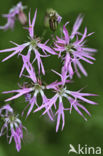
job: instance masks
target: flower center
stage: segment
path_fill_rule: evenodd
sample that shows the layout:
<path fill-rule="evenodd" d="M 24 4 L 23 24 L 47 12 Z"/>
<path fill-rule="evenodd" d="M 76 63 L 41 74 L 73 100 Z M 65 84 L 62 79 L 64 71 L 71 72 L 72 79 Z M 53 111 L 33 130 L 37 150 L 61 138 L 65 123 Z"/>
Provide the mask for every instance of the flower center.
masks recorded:
<path fill-rule="evenodd" d="M 66 48 L 66 52 L 69 53 L 71 58 L 74 58 L 74 55 L 73 54 L 76 50 L 73 44 L 71 43 L 67 45 Z"/>
<path fill-rule="evenodd" d="M 15 120 L 16 119 L 14 115 L 9 115 L 9 119 L 11 123 L 12 121 L 12 124 Z"/>
<path fill-rule="evenodd" d="M 31 39 L 30 44 L 32 47 L 32 48 L 36 48 L 38 43 L 40 42 L 40 38 L 39 37 L 37 38 Z"/>
<path fill-rule="evenodd" d="M 72 44 L 68 44 L 66 47 L 69 52 L 73 47 L 73 45 Z"/>
<path fill-rule="evenodd" d="M 31 42 L 30 42 L 32 47 L 35 48 L 37 47 L 37 43 L 35 39 L 32 39 Z"/>
<path fill-rule="evenodd" d="M 67 45 L 66 48 L 67 53 L 68 52 L 72 52 L 76 50 L 73 44 L 71 43 Z"/>
<path fill-rule="evenodd" d="M 65 93 L 66 88 L 60 88 L 58 92 L 59 96 L 63 96 Z"/>
<path fill-rule="evenodd" d="M 36 85 L 35 83 L 35 90 L 41 91 L 40 90 L 44 89 L 44 86 L 41 85 L 37 83 Z"/>

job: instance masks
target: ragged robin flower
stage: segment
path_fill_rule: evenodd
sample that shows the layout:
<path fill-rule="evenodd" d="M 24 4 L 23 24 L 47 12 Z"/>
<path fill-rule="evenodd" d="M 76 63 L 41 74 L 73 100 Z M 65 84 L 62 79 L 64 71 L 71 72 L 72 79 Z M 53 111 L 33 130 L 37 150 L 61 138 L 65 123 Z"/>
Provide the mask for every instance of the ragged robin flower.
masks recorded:
<path fill-rule="evenodd" d="M 62 72 L 62 76 L 66 78 L 68 74 L 71 80 L 75 72 L 79 78 L 80 77 L 80 73 L 79 73 L 78 69 L 86 76 L 87 76 L 87 72 L 86 71 L 81 63 L 81 59 L 82 60 L 90 64 L 93 64 L 93 62 L 95 59 L 93 56 L 94 52 L 96 52 L 96 49 L 89 48 L 85 46 L 86 38 L 91 35 L 93 33 L 87 34 L 87 30 L 86 26 L 83 34 L 78 31 L 83 19 L 81 16 L 82 15 L 79 15 L 76 20 L 76 21 L 73 26 L 73 28 L 71 33 L 70 35 L 66 27 L 67 23 L 63 26 L 63 34 L 64 36 L 60 38 L 60 37 L 57 36 L 57 38 L 54 44 L 55 46 L 54 50 L 58 52 L 59 52 L 59 57 L 61 57 L 63 61 Z"/>
<path fill-rule="evenodd" d="M 22 3 L 23 2 L 19 2 L 17 5 L 10 9 L 9 13 L 7 14 L 3 14 L 2 16 L 7 19 L 7 23 L 3 26 L 0 26 L 0 29 L 6 30 L 9 29 L 13 29 L 14 27 L 15 22 L 16 18 L 17 17 L 18 17 L 18 21 L 19 20 L 21 24 L 25 25 L 27 20 L 27 18 L 23 11 L 26 7 L 27 6 L 23 6 Z"/>
<path fill-rule="evenodd" d="M 87 111 L 86 107 L 81 104 L 81 102 L 84 102 L 94 105 L 97 103 L 95 102 L 94 102 L 84 97 L 91 96 L 96 96 L 96 94 L 85 93 L 81 93 L 81 89 L 77 91 L 74 91 L 68 90 L 66 84 L 64 85 L 62 85 L 62 82 L 55 82 L 47 86 L 47 89 L 52 89 L 55 94 L 51 99 L 39 107 L 33 112 L 35 112 L 39 111 L 44 108 L 45 110 L 42 115 L 43 115 L 49 111 L 49 110 L 54 108 L 56 111 L 55 116 L 57 116 L 56 132 L 58 131 L 60 123 L 61 117 L 62 119 L 62 130 L 63 130 L 65 123 L 65 118 L 64 111 L 66 110 L 71 113 L 73 108 L 86 120 L 87 120 L 85 116 L 83 114 L 80 109 L 81 109 L 90 116 L 90 114 L 88 110 Z M 68 102 L 68 107 L 66 108 L 64 100 L 65 98 Z"/>
<path fill-rule="evenodd" d="M 26 131 L 26 128 L 23 126 L 21 121 L 18 117 L 18 115 L 15 115 L 13 110 L 9 104 L 6 105 L 0 108 L 0 117 L 4 124 L 3 125 L 0 132 L 0 136 L 4 135 L 5 134 L 6 134 L 8 141 L 9 139 L 9 144 L 11 143 L 12 139 L 14 139 L 16 146 L 17 151 L 19 152 L 21 148 L 21 140 L 23 140 L 23 127 Z"/>
<path fill-rule="evenodd" d="M 27 113 L 27 117 L 28 117 L 32 110 L 33 108 L 34 110 L 34 106 L 39 107 L 40 103 L 39 105 L 37 99 L 38 94 L 40 94 L 42 98 L 42 105 L 46 103 L 49 99 L 46 96 L 44 92 L 46 88 L 45 85 L 43 85 L 41 80 L 37 78 L 36 77 L 34 69 L 30 63 L 28 65 L 27 62 L 25 59 L 25 55 L 23 59 L 24 61 L 24 66 L 26 69 L 28 73 L 29 74 L 24 76 L 29 77 L 27 78 L 31 79 L 31 84 L 25 83 L 24 82 L 23 86 L 18 85 L 20 86 L 20 89 L 16 90 L 2 92 L 5 94 L 10 93 L 17 93 L 16 95 L 12 96 L 12 97 L 5 100 L 6 101 L 10 101 L 18 98 L 22 96 L 23 94 L 27 100 L 28 103 L 24 110 L 25 110 L 25 109 L 29 107 L 29 109 Z M 47 110 L 47 113 L 50 119 L 53 120 L 53 114 L 51 108 L 48 112 Z M 24 111 L 23 112 L 22 114 L 24 114 Z M 28 95 L 29 97 L 29 98 L 27 97 Z"/>
<path fill-rule="evenodd" d="M 33 62 L 37 61 L 39 72 L 40 74 L 40 68 L 42 69 L 42 73 L 45 74 L 45 72 L 41 57 L 48 57 L 47 53 L 46 52 L 48 52 L 50 54 L 54 55 L 56 54 L 50 47 L 45 44 L 47 44 L 47 40 L 45 43 L 41 43 L 41 40 L 38 36 L 37 38 L 35 34 L 34 36 L 34 29 L 37 13 L 37 8 L 36 10 L 32 21 L 31 23 L 30 16 L 30 12 L 29 15 L 29 27 L 27 28 L 29 32 L 29 40 L 31 40 L 26 43 L 19 45 L 13 42 L 16 46 L 16 47 L 11 48 L 3 50 L 0 50 L 0 53 L 8 52 L 12 52 L 12 51 L 14 52 L 7 57 L 2 60 L 2 62 L 3 62 L 9 59 L 15 55 L 17 54 L 20 55 L 25 48 L 28 47 L 28 50 L 27 55 L 29 58 L 30 60 L 31 52 L 32 51 L 33 51 L 35 55 L 35 57 L 32 62 Z M 39 50 L 41 50 L 42 51 L 44 55 L 40 54 Z"/>

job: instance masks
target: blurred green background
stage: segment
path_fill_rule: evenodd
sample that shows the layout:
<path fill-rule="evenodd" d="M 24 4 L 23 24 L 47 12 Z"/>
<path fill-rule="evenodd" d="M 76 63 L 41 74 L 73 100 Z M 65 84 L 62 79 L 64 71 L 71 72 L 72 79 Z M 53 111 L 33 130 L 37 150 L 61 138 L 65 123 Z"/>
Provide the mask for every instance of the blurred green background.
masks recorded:
<path fill-rule="evenodd" d="M 63 17 L 62 23 L 65 23 L 66 21 L 70 21 L 70 25 L 69 28 L 71 28 L 76 18 L 79 13 L 83 13 L 84 19 L 81 29 L 82 32 L 85 26 L 89 27 L 88 28 L 88 32 L 95 32 L 95 34 L 88 39 L 87 45 L 94 48 L 99 49 L 95 56 L 96 60 L 94 65 L 83 63 L 87 71 L 89 76 L 84 78 L 83 74 L 81 79 L 78 79 L 75 75 L 75 82 L 68 87 L 72 90 L 77 90 L 81 88 L 86 86 L 83 92 L 88 92 L 95 93 L 100 96 L 92 99 L 99 103 L 95 106 L 89 105 L 85 103 L 86 107 L 91 113 L 93 117 L 88 117 L 88 122 L 85 122 L 74 110 L 70 116 L 68 112 L 65 112 L 66 116 L 66 123 L 63 131 L 60 130 L 60 128 L 58 133 L 55 132 L 55 123 L 50 122 L 47 117 L 41 117 L 40 113 L 32 114 L 25 120 L 26 112 L 23 118 L 23 123 L 28 129 L 29 133 L 24 135 L 24 139 L 21 151 L 17 154 L 14 143 L 13 141 L 10 146 L 8 143 L 5 136 L 0 138 L 0 156 L 35 156 L 68 156 L 69 144 L 73 144 L 76 149 L 78 144 L 92 146 L 94 147 L 99 146 L 103 148 L 103 95 L 102 97 L 103 91 L 103 0 L 50 0 L 52 1 L 46 0 L 22 0 L 23 4 L 28 6 L 27 10 L 24 11 L 28 14 L 29 8 L 31 8 L 31 16 L 33 17 L 34 12 L 36 7 L 38 9 L 38 13 L 36 23 L 35 32 L 37 35 L 41 35 L 43 31 L 43 23 L 45 12 L 47 8 L 53 8 L 57 10 L 59 14 Z M 4 63 L 0 63 L 0 92 L 7 90 L 17 89 L 18 77 L 22 63 L 20 59 L 17 59 L 17 56 L 16 56 L 9 60 Z M 22 27 L 17 20 L 16 22 L 14 31 L 8 30 L 5 32 L 0 29 L 0 49 L 10 48 L 13 45 L 8 41 L 13 41 L 20 44 L 27 40 L 27 31 L 21 28 Z M 49 83 L 59 77 L 49 71 L 49 69 L 54 68 L 58 71 L 60 71 L 60 60 L 58 60 L 52 56 L 52 57 L 43 60 L 47 73 L 45 80 Z M 8 11 L 11 7 L 19 2 L 18 0 L 2 0 L 0 4 L 0 15 L 4 13 L 8 13 Z M 23 98 L 19 98 L 12 103 L 13 108 L 18 112 L 21 112 L 25 105 Z M 2 106 L 5 98 L 10 97 L 10 95 L 4 95 L 0 94 L 0 105 Z M 4 23 L 7 21 L 0 16 L 0 25 L 6 24 Z M 9 54 L 0 54 L 0 61 L 6 56 Z M 76 155 L 71 153 L 70 155 Z"/>

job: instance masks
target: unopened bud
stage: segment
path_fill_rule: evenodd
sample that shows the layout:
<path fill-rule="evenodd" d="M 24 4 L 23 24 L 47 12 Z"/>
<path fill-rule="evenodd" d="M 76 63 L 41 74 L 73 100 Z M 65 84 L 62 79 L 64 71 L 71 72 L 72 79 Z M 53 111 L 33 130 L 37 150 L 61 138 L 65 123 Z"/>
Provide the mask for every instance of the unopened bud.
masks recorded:
<path fill-rule="evenodd" d="M 23 11 L 20 11 L 19 15 L 18 13 L 18 18 L 21 24 L 24 25 L 27 23 L 27 17 L 24 13 Z"/>
<path fill-rule="evenodd" d="M 62 18 L 55 10 L 51 9 L 47 9 L 45 17 L 44 23 L 46 27 L 50 27 L 51 30 L 54 31 L 57 29 L 58 25 L 61 21 Z"/>

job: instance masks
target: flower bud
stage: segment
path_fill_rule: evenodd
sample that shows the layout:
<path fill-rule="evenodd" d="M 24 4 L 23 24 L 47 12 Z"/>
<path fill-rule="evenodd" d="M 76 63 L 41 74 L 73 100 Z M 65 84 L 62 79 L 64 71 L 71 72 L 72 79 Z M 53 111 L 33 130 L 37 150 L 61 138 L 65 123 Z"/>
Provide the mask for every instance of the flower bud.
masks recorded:
<path fill-rule="evenodd" d="M 59 23 L 60 23 L 62 18 L 55 10 L 51 9 L 47 9 L 45 17 L 44 22 L 45 27 L 51 27 L 49 28 L 53 31 L 56 31 L 57 28 Z"/>
<path fill-rule="evenodd" d="M 24 13 L 23 11 L 20 11 L 18 15 L 18 18 L 21 24 L 24 25 L 25 25 L 27 21 L 27 17 Z"/>

